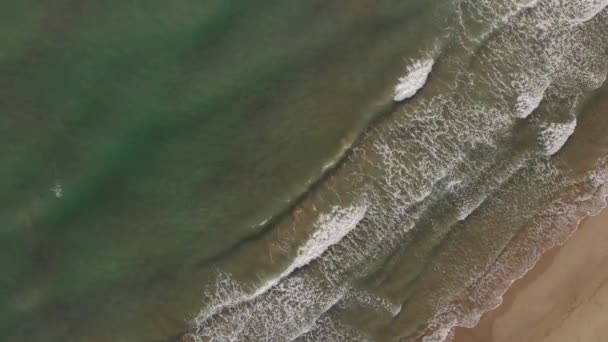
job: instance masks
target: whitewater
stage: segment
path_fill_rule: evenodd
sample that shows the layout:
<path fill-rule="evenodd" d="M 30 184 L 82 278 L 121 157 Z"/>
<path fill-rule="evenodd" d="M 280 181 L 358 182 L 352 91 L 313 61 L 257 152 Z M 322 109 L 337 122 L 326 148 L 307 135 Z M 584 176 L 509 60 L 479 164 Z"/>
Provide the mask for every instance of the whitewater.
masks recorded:
<path fill-rule="evenodd" d="M 596 90 L 606 86 L 608 37 L 608 0 L 562 0 L 514 1 L 464 0 L 451 3 L 454 17 L 446 22 L 441 37 L 441 50 L 426 59 L 424 49 L 407 63 L 406 72 L 395 85 L 387 81 L 387 89 L 392 89 L 393 111 L 372 123 L 353 144 L 338 164 L 324 169 L 323 180 L 308 192 L 290 214 L 279 219 L 267 238 L 251 241 L 246 249 L 226 263 L 234 269 L 257 253 L 269 256 L 255 261 L 263 267 L 233 273 L 219 267 L 217 279 L 205 291 L 202 309 L 192 321 L 192 339 L 203 342 L 238 341 L 449 341 L 455 326 L 474 326 L 482 313 L 499 305 L 501 296 L 511 283 L 527 271 L 548 247 L 565 242 L 582 218 L 606 206 L 607 160 L 600 158 L 582 173 L 572 162 L 580 152 L 579 131 L 588 118 L 581 114 Z"/>

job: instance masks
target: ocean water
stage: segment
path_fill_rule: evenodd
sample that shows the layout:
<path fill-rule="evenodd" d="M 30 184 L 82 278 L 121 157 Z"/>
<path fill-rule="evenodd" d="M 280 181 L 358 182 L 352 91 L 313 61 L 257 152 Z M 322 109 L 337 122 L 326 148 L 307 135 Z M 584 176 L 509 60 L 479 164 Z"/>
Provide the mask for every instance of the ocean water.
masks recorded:
<path fill-rule="evenodd" d="M 0 289 L 0 341 L 449 341 L 454 326 L 472 326 L 483 312 L 497 305 L 509 284 L 531 267 L 543 251 L 566 240 L 580 219 L 605 206 L 608 168 L 608 0 L 356 0 L 345 3 L 321 1 L 108 1 L 96 3 L 75 0 L 9 1 L 0 4 Z"/>

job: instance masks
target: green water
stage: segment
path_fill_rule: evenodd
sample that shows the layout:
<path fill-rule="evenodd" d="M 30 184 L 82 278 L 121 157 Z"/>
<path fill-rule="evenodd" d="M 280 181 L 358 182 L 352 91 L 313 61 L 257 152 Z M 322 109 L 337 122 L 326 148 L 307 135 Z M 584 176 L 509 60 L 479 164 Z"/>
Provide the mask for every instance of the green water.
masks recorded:
<path fill-rule="evenodd" d="M 4 1 L 0 6 L 0 265 L 0 329 L 5 340 L 57 341 L 106 340 L 163 340 L 181 333 L 201 300 L 197 280 L 188 281 L 197 268 L 238 247 L 239 241 L 259 233 L 265 227 L 257 224 L 281 214 L 321 175 L 323 166 L 333 161 L 352 143 L 369 121 L 389 107 L 393 80 L 404 70 L 404 58 L 409 57 L 408 43 L 424 42 L 424 34 L 411 29 L 415 11 L 427 2 L 375 1 L 336 2 L 316 1 L 115 1 L 95 2 L 57 1 Z"/>

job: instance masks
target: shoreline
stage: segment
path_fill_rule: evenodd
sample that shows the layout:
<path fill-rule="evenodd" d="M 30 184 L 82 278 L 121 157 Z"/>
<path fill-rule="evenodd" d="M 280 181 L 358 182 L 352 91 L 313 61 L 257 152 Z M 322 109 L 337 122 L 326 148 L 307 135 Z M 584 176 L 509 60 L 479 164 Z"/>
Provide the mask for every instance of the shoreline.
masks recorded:
<path fill-rule="evenodd" d="M 608 336 L 608 209 L 604 209 L 596 216 L 590 216 L 582 220 L 574 233 L 563 245 L 552 248 L 542 255 L 535 265 L 522 277 L 514 282 L 503 296 L 502 304 L 485 314 L 474 328 L 456 328 L 453 342 L 505 342 L 509 341 L 536 342 L 572 341 L 579 339 L 586 341 L 601 341 L 600 337 Z"/>

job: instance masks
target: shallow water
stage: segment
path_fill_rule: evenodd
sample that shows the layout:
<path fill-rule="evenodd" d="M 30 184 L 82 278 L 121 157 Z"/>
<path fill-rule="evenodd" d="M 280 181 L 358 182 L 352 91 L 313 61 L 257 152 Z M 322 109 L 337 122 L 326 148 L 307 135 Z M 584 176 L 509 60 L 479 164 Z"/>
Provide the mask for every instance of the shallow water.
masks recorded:
<path fill-rule="evenodd" d="M 199 341 L 444 341 L 453 325 L 468 325 L 501 294 L 500 281 L 509 282 L 548 245 L 562 241 L 576 219 L 602 204 L 608 121 L 605 111 L 608 38 L 608 14 L 605 1 L 480 1 L 352 1 L 348 4 L 291 1 L 119 2 L 90 3 L 58 0 L 51 3 L 19 2 L 3 4 L 0 65 L 0 184 L 1 190 L 0 277 L 0 329 L 7 340 L 60 341 L 172 341 L 188 332 Z"/>

